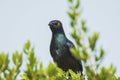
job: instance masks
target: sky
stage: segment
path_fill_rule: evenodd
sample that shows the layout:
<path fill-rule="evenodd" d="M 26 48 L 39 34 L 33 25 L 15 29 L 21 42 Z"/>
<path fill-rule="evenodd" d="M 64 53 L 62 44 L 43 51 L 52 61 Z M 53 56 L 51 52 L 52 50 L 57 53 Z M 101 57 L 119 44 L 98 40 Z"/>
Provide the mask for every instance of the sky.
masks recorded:
<path fill-rule="evenodd" d="M 47 65 L 52 59 L 50 55 L 49 48 L 51 37 L 51 32 L 49 28 L 48 23 L 52 20 L 56 19 L 61 21 L 63 24 L 65 32 L 68 38 L 70 37 L 70 33 L 69 18 L 66 13 L 68 9 L 68 5 L 67 0 L 41 0 L 0 0 L 0 52 L 4 52 L 10 54 L 11 54 L 17 50 L 20 52 L 22 51 L 24 43 L 28 40 L 30 40 L 32 44 L 33 47 L 35 47 L 36 57 L 37 55 L 38 61 L 43 61 L 43 64 Z M 112 63 L 117 67 L 117 75 L 120 75 L 120 66 L 119 62 L 120 60 L 119 56 L 120 56 L 119 50 L 120 40 L 120 23 L 119 25 L 120 17 L 120 4 L 119 6 L 120 0 L 81 0 L 82 14 L 82 18 L 86 20 L 87 22 L 87 28 L 88 26 L 90 32 L 92 33 L 92 32 L 96 31 L 100 33 L 100 38 L 98 42 L 98 46 L 102 46 L 106 51 L 105 59 L 104 60 L 102 64 L 107 67 L 108 66 Z"/>

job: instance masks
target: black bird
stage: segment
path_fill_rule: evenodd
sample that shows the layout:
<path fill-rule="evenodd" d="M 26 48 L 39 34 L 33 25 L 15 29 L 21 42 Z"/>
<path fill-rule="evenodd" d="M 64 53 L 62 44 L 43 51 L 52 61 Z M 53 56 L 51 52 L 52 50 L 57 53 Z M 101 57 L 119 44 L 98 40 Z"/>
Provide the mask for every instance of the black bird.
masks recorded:
<path fill-rule="evenodd" d="M 68 71 L 70 69 L 74 71 L 75 73 L 80 72 L 81 72 L 81 75 L 83 70 L 81 61 L 77 60 L 71 53 L 70 48 L 75 48 L 74 44 L 69 40 L 67 38 L 64 32 L 62 24 L 59 20 L 52 20 L 49 24 L 50 28 L 52 32 L 52 38 L 50 46 L 50 52 L 52 57 L 55 63 L 56 62 L 58 66 L 58 67 L 65 71 Z"/>

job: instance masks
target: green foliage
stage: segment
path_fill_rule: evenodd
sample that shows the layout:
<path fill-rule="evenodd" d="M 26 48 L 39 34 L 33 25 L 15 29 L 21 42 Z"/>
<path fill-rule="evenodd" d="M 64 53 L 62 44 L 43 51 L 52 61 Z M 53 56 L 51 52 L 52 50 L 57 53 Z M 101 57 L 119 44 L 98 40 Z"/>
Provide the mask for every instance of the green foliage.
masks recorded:
<path fill-rule="evenodd" d="M 59 68 L 58 68 L 56 64 L 50 63 L 49 64 L 47 68 L 43 68 L 43 64 L 41 63 L 37 63 L 37 60 L 35 56 L 34 47 L 33 49 L 30 45 L 30 41 L 28 41 L 24 46 L 24 53 L 26 54 L 28 62 L 27 65 L 27 69 L 23 75 L 21 75 L 21 78 L 24 80 L 68 80 L 69 75 L 67 75 L 67 73 L 71 74 L 72 74 L 71 80 L 76 80 L 77 77 L 78 79 L 79 80 L 83 80 L 81 76 L 80 78 L 80 73 L 79 75 L 71 71 L 71 70 L 66 73 L 66 72 L 63 71 Z"/>
<path fill-rule="evenodd" d="M 17 52 L 16 50 L 15 54 L 14 52 L 12 56 L 13 67 L 11 67 L 10 68 L 11 64 L 9 64 L 10 59 L 8 58 L 8 54 L 2 53 L 0 55 L 0 80 L 15 80 L 19 73 L 20 73 L 20 69 L 22 62 L 22 54 Z"/>
<path fill-rule="evenodd" d="M 0 56 L 0 73 L 5 71 L 5 70 L 8 66 L 9 62 L 8 58 L 8 54 L 1 53 Z"/>
<path fill-rule="evenodd" d="M 12 59 L 8 54 L 2 53 L 0 53 L 0 80 L 17 80 L 17 78 L 21 78 L 21 80 L 83 80 L 87 79 L 88 80 L 120 80 L 120 77 L 115 77 L 116 69 L 113 65 L 111 65 L 107 68 L 103 66 L 101 66 L 101 62 L 103 61 L 105 54 L 105 52 L 103 48 L 97 49 L 96 47 L 99 36 L 99 34 L 98 32 L 94 32 L 93 35 L 88 35 L 88 30 L 86 26 L 86 20 L 81 19 L 81 5 L 80 0 L 68 0 L 69 4 L 69 9 L 67 13 L 70 19 L 70 24 L 73 31 L 72 30 L 71 35 L 74 40 L 76 44 L 76 48 L 74 49 L 72 48 L 70 49 L 73 54 L 78 60 L 82 60 L 84 65 L 84 75 L 80 75 L 78 72 L 77 74 L 70 70 L 67 72 L 65 72 L 59 68 L 57 66 L 55 63 L 49 63 L 47 67 L 46 68 L 44 67 L 42 62 L 37 61 L 37 57 L 36 59 L 34 48 L 31 45 L 30 41 L 27 41 L 24 46 L 22 53 L 19 53 L 17 50 L 16 52 L 12 54 Z M 21 71 L 20 69 L 22 66 L 24 60 L 25 64 L 25 71 Z M 27 58 L 23 59 L 23 54 L 25 58 L 26 57 Z M 19 74 L 22 72 L 24 72 L 23 74 Z"/>
<path fill-rule="evenodd" d="M 82 60 L 84 64 L 85 70 L 85 75 L 86 75 L 88 80 L 117 80 L 120 78 L 115 77 L 116 68 L 113 65 L 108 68 L 103 67 L 101 66 L 101 62 L 102 62 L 105 55 L 105 52 L 103 48 L 97 49 L 96 47 L 99 36 L 99 33 L 98 32 L 94 32 L 92 36 L 90 35 L 88 35 L 88 30 L 86 26 L 86 21 L 80 18 L 81 11 L 79 10 L 81 10 L 80 3 L 79 4 L 77 3 L 81 1 L 79 0 L 69 0 L 69 4 L 70 4 L 69 6 L 68 15 L 70 18 L 71 23 L 70 21 L 71 28 L 73 29 L 73 30 L 71 34 L 72 38 L 74 39 L 76 44 L 76 48 L 75 49 L 71 49 L 72 54 L 73 52 L 73 56 L 75 56 L 78 60 Z"/>
<path fill-rule="evenodd" d="M 92 51 L 93 50 L 94 51 L 96 43 L 97 39 L 98 41 L 99 35 L 96 31 L 91 38 L 90 36 L 89 39 L 88 37 L 90 47 Z"/>

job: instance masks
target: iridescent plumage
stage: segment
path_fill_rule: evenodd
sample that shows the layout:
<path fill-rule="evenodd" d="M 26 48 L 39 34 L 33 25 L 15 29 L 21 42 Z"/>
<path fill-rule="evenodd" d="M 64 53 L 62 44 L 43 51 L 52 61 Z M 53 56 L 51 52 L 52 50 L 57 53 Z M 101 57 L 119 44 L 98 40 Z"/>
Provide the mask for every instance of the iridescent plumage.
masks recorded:
<path fill-rule="evenodd" d="M 62 24 L 59 20 L 54 20 L 50 22 L 49 25 L 52 32 L 52 38 L 50 46 L 50 52 L 52 57 L 55 63 L 56 62 L 58 66 L 59 67 L 65 71 L 69 71 L 67 70 L 71 69 L 75 72 L 78 73 L 76 72 L 81 72 L 81 74 L 83 70 L 81 61 L 77 60 L 71 53 L 70 48 L 75 48 L 74 44 L 69 40 L 67 38 L 65 34 L 63 29 Z"/>

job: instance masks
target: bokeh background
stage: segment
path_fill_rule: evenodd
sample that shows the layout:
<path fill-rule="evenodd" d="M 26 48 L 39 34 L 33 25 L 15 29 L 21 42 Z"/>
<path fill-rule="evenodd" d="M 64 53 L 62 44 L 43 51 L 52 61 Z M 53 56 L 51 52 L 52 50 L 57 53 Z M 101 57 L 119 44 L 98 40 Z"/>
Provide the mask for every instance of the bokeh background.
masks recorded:
<path fill-rule="evenodd" d="M 51 37 L 51 32 L 48 25 L 49 21 L 56 19 L 61 20 L 64 26 L 65 32 L 68 38 L 72 40 L 70 37 L 70 32 L 71 30 L 69 26 L 69 21 L 70 21 L 66 13 L 68 9 L 68 5 L 67 0 L 18 0 L 0 0 L 0 52 L 4 52 L 10 54 L 11 54 L 16 51 L 14 50 L 22 51 L 24 43 L 28 40 L 30 40 L 32 44 L 35 49 L 36 55 L 39 61 L 42 61 L 45 66 L 50 62 L 52 61 L 52 59 L 50 55 L 49 48 Z M 120 0 L 81 0 L 82 12 L 82 18 L 86 20 L 87 22 L 87 26 L 89 29 L 90 33 L 96 31 L 100 33 L 100 38 L 98 42 L 98 47 L 103 47 L 106 51 L 105 59 L 101 65 L 103 65 L 107 67 L 110 63 L 113 63 L 117 68 L 117 75 L 120 75 L 120 51 L 119 53 L 120 47 L 120 4 Z"/>

